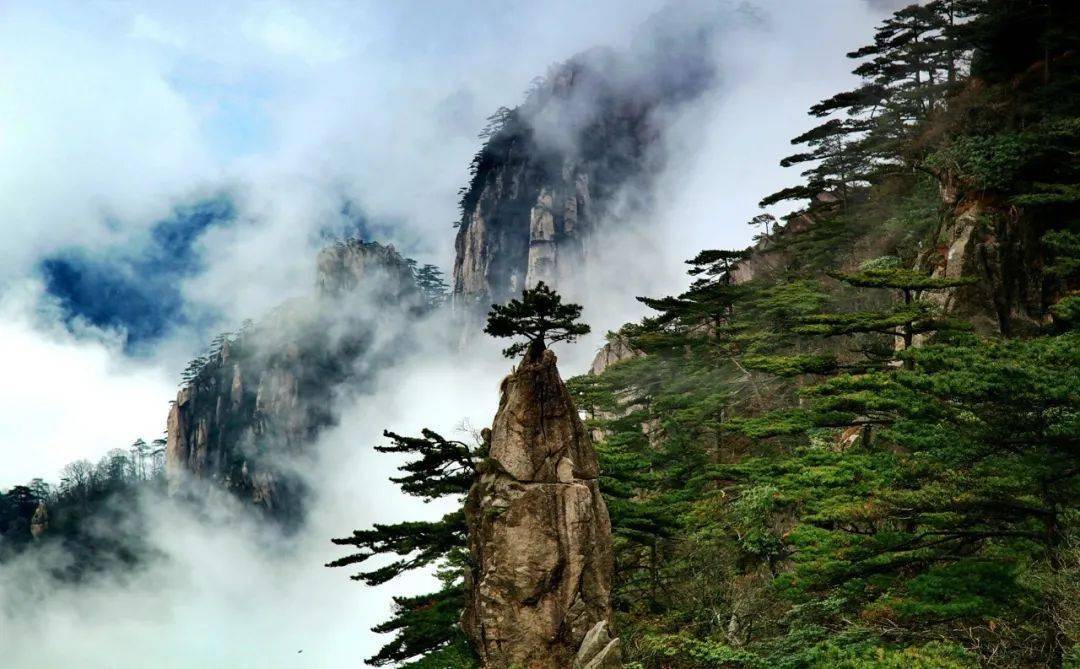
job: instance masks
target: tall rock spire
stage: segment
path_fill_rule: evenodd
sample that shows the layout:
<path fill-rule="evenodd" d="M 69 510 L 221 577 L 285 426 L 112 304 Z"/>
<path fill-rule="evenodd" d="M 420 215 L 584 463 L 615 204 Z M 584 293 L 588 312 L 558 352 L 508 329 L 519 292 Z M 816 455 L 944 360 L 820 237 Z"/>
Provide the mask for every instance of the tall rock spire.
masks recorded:
<path fill-rule="evenodd" d="M 653 205 L 655 184 L 668 155 L 662 139 L 674 112 L 703 94 L 715 81 L 713 44 L 720 27 L 738 19 L 719 3 L 679 3 L 656 13 L 637 30 L 626 49 L 594 48 L 575 55 L 538 78 L 520 106 L 495 112 L 482 136 L 486 138 L 470 165 L 471 181 L 462 189 L 453 274 L 454 305 L 467 317 L 476 317 L 492 302 L 501 302 L 541 281 L 561 291 L 579 281 L 596 237 L 648 212 Z"/>
<path fill-rule="evenodd" d="M 500 406 L 489 434 L 489 457 L 469 494 L 466 506 L 472 567 L 467 577 L 468 599 L 462 625 L 487 668 L 553 669 L 619 667 L 619 640 L 609 639 L 612 558 L 610 519 L 598 485 L 599 468 L 594 448 L 558 371 L 554 352 L 542 350 L 529 352 L 519 366 L 502 382 Z"/>

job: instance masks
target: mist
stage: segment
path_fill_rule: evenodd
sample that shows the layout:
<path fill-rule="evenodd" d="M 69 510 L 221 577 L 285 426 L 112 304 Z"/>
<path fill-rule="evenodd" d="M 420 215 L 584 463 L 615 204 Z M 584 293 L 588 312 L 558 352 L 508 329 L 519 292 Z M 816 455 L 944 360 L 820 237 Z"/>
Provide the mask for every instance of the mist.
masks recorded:
<path fill-rule="evenodd" d="M 518 105 L 533 76 L 595 45 L 627 50 L 638 27 L 666 3 L 593 2 L 558 2 L 284 4 L 234 3 L 210 9 L 179 3 L 43 6 L 16 3 L 0 10 L 0 69 L 15 85 L 0 93 L 0 117 L 15 119 L 0 140 L 0 222 L 7 238 L 0 249 L 0 349 L 19 383 L 0 398 L 0 487 L 54 475 L 64 463 L 160 435 L 181 368 L 217 333 L 250 318 L 259 322 L 285 301 L 312 299 L 316 252 L 331 240 L 351 233 L 394 245 L 404 256 L 450 268 L 458 194 L 486 118 L 499 107 Z M 377 324 L 372 352 L 358 360 L 365 386 L 335 392 L 335 425 L 323 431 L 296 470 L 314 492 L 303 527 L 290 536 L 259 520 L 228 495 L 211 493 L 196 508 L 152 494 L 133 501 L 148 521 L 153 560 L 72 586 L 50 575 L 68 556 L 33 552 L 0 567 L 0 644 L 11 667 L 326 667 L 358 664 L 386 641 L 368 630 L 390 612 L 391 596 L 431 589 L 435 579 L 422 572 L 370 589 L 323 565 L 344 553 L 328 540 L 377 522 L 439 517 L 446 509 L 405 497 L 388 481 L 399 461 L 371 450 L 386 429 L 410 435 L 425 427 L 466 440 L 495 415 L 499 381 L 512 364 L 498 353 L 501 344 L 480 336 L 463 352 L 446 312 L 416 320 L 357 306 L 359 316 Z M 702 94 L 670 110 L 662 121 L 663 172 L 648 185 L 650 204 L 591 242 L 589 265 L 566 296 L 583 304 L 592 335 L 556 348 L 564 378 L 585 372 L 608 331 L 644 315 L 636 296 L 676 293 L 687 283 L 683 261 L 704 248 L 742 248 L 749 244 L 758 200 L 795 179 L 776 165 L 808 123 L 806 107 L 853 82 L 843 53 L 858 46 L 885 9 L 881 1 L 827 0 L 811 3 L 764 0 L 752 3 L 674 3 L 697 21 L 705 13 L 719 25 L 708 52 L 716 78 Z M 70 248 L 105 262 L 144 250 L 153 224 L 183 204 L 223 194 L 237 210 L 232 220 L 202 229 L 192 244 L 197 263 L 175 280 L 185 315 L 136 356 L 125 350 L 128 331 L 73 317 L 41 281 L 40 262 Z"/>
<path fill-rule="evenodd" d="M 209 496 L 195 507 L 154 494 L 137 499 L 151 532 L 148 541 L 161 554 L 142 565 L 91 578 L 82 585 L 61 584 L 47 574 L 68 559 L 61 553 L 42 555 L 31 552 L 0 570 L 0 631 L 8 667 L 69 667 L 74 660 L 87 667 L 321 667 L 354 665 L 377 650 L 383 642 L 368 630 L 389 615 L 390 595 L 430 590 L 435 579 L 419 573 L 372 590 L 348 580 L 349 571 L 324 569 L 323 564 L 344 555 L 344 549 L 330 544 L 329 539 L 377 523 L 441 514 L 446 511 L 405 497 L 387 481 L 398 461 L 372 453 L 370 445 L 384 442 L 384 427 L 412 435 L 427 425 L 457 439 L 472 439 L 465 426 L 486 424 L 494 412 L 498 389 L 491 382 L 505 365 L 496 354 L 480 364 L 470 362 L 437 345 L 380 374 L 381 382 L 343 409 L 338 425 L 324 433 L 313 450 L 318 456 L 301 470 L 315 493 L 305 523 L 296 534 L 284 534 L 227 494 L 207 488 Z M 416 410 L 418 400 L 424 408 L 422 416 Z"/>

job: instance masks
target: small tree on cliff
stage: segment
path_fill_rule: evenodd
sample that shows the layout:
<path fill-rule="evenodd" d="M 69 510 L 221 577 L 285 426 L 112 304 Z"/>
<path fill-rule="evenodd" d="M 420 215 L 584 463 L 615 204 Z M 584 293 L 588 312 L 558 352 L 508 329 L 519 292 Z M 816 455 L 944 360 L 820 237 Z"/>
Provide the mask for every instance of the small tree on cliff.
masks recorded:
<path fill-rule="evenodd" d="M 492 305 L 484 332 L 495 337 L 522 337 L 526 341 L 518 341 L 503 350 L 503 355 L 510 359 L 527 350 L 535 354 L 545 349 L 548 344 L 560 341 L 574 341 L 579 336 L 589 333 L 591 329 L 587 324 L 575 322 L 581 317 L 582 306 L 577 304 L 563 304 L 561 296 L 541 281 L 535 288 L 523 290 L 521 299 L 513 299 L 504 305 Z"/>

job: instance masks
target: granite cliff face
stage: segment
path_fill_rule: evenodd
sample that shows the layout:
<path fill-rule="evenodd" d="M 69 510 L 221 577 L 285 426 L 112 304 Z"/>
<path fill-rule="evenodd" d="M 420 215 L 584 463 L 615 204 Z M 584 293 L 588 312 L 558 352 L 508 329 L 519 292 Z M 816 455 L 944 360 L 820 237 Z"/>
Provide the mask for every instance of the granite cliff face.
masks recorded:
<path fill-rule="evenodd" d="M 608 341 L 604 344 L 594 357 L 588 373 L 595 376 L 603 373 L 607 368 L 616 363 L 642 356 L 643 352 L 634 348 L 628 337 L 621 334 L 617 334 L 609 337 Z"/>
<path fill-rule="evenodd" d="M 1040 226 L 1018 208 L 980 192 L 957 189 L 949 178 L 941 189 L 942 201 L 947 213 L 934 244 L 925 249 L 918 259 L 918 268 L 929 271 L 934 277 L 979 279 L 974 283 L 934 297 L 947 312 L 970 321 L 977 330 L 1011 336 L 1029 333 L 1050 322 L 1049 306 L 1054 302 L 1050 283 L 1046 283 L 1041 268 L 1045 263 L 1039 242 Z"/>
<path fill-rule="evenodd" d="M 357 240 L 338 242 L 320 252 L 317 258 L 317 288 L 321 296 L 334 298 L 344 296 L 364 287 L 376 301 L 392 303 L 403 303 L 406 308 L 415 307 L 419 300 L 419 290 L 408 262 L 393 247 Z"/>
<path fill-rule="evenodd" d="M 520 107 L 500 110 L 485 133 L 487 140 L 472 162 L 472 180 L 463 191 L 453 276 L 454 304 L 464 313 L 503 300 L 542 280 L 557 288 L 573 281 L 589 250 L 589 242 L 598 232 L 650 207 L 652 182 L 663 165 L 662 136 L 665 115 L 705 91 L 714 79 L 710 49 L 716 27 L 715 11 L 692 22 L 681 11 L 655 16 L 624 53 L 598 48 L 578 55 L 557 67 L 536 84 Z"/>
<path fill-rule="evenodd" d="M 332 406 L 333 395 L 344 387 L 359 390 L 368 379 L 354 368 L 362 356 L 388 355 L 386 351 L 371 351 L 375 327 L 396 327 L 393 322 L 379 321 L 375 312 L 406 314 L 422 307 L 409 264 L 393 248 L 354 240 L 327 248 L 318 255 L 318 296 L 313 300 L 287 302 L 262 323 L 220 341 L 219 347 L 205 358 L 179 393 L 169 412 L 167 428 L 166 472 L 170 493 L 176 494 L 201 481 L 221 486 L 282 520 L 296 521 L 301 518 L 305 490 L 301 478 L 293 473 L 309 454 L 308 449 L 320 430 L 335 422 Z"/>
<path fill-rule="evenodd" d="M 1045 259 L 1038 239 L 1045 224 L 1007 201 L 970 187 L 966 188 L 953 176 L 944 173 L 938 193 L 940 200 L 940 223 L 915 260 L 914 267 L 936 278 L 975 279 L 970 285 L 930 294 L 924 298 L 938 303 L 945 313 L 971 323 L 977 332 L 1010 336 L 1029 334 L 1051 323 L 1050 308 L 1062 289 L 1041 272 Z M 731 272 L 733 283 L 744 283 L 791 268 L 800 258 L 790 249 L 801 237 L 815 234 L 821 215 L 833 215 L 838 198 L 827 192 L 816 195 L 812 208 L 794 214 L 767 239 L 762 239 L 748 249 L 748 257 L 737 264 Z M 892 251 L 887 235 L 868 233 L 844 260 L 844 268 L 854 270 L 860 263 Z"/>
<path fill-rule="evenodd" d="M 557 371 L 555 354 L 548 350 L 526 358 L 502 383 L 500 406 L 488 437 L 490 454 L 466 501 L 471 566 L 466 578 L 468 599 L 462 625 L 486 668 L 552 669 L 618 667 L 619 641 L 609 638 L 612 559 L 610 519 L 598 485 L 599 468 L 591 440 Z"/>
<path fill-rule="evenodd" d="M 545 81 L 522 107 L 506 113 L 505 120 L 477 155 L 476 173 L 463 199 L 463 211 L 455 246 L 454 290 L 458 303 L 499 301 L 542 279 L 555 287 L 573 275 L 574 268 L 583 261 L 587 239 L 602 219 L 612 214 L 620 188 L 644 176 L 650 168 L 648 152 L 656 137 L 648 119 L 649 105 L 619 98 L 604 74 L 605 53 L 591 52 L 568 61 Z M 569 116 L 594 101 L 596 106 L 586 112 L 592 116 L 577 133 Z M 561 137 L 540 128 L 562 128 Z"/>

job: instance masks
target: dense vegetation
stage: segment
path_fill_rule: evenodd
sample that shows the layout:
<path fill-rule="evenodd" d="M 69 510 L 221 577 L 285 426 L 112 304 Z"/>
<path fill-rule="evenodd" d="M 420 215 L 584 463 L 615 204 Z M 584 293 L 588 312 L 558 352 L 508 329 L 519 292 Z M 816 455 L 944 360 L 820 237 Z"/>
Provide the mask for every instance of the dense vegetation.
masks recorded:
<path fill-rule="evenodd" d="M 808 165 L 804 182 L 764 198 L 763 207 L 791 198 L 808 204 L 780 225 L 766 215 L 751 222 L 764 228 L 752 253 L 708 249 L 689 262 L 694 282 L 679 296 L 641 299 L 656 314 L 611 335 L 636 354 L 597 375 L 572 379 L 571 388 L 601 440 L 602 480 L 615 531 L 615 610 L 628 662 L 635 667 L 1080 667 L 1080 332 L 1080 11 L 1075 3 L 1058 0 L 938 0 L 900 10 L 882 24 L 871 44 L 850 54 L 864 83 L 810 109 L 822 122 L 793 141 L 807 148 L 783 163 Z M 376 629 L 395 637 L 370 663 L 423 667 L 473 666 L 457 625 L 461 604 L 462 517 L 455 511 L 437 522 L 379 526 L 342 541 L 365 549 L 342 565 L 389 553 L 401 559 L 359 577 L 380 584 L 407 569 L 438 565 L 446 587 L 430 596 L 398 599 L 395 618 Z M 395 449 L 416 454 L 399 483 L 407 493 L 452 499 L 466 491 L 479 449 L 427 434 L 417 441 L 394 436 Z"/>
<path fill-rule="evenodd" d="M 16 485 L 0 495 L 0 562 L 5 562 L 31 549 L 59 548 L 55 555 L 62 556 L 48 564 L 52 576 L 64 580 L 77 580 L 100 572 L 129 568 L 145 558 L 152 550 L 145 538 L 146 519 L 141 512 L 138 496 L 161 492 L 164 485 L 164 440 L 155 440 L 151 445 L 140 439 L 126 449 L 113 449 L 95 464 L 85 460 L 74 461 L 62 468 L 59 484 L 53 485 L 37 478 L 24 485 Z"/>
<path fill-rule="evenodd" d="M 880 29 L 873 45 L 852 53 L 867 84 L 814 106 L 814 116 L 845 112 L 794 141 L 816 147 L 785 164 L 814 160 L 807 182 L 763 201 L 809 197 L 810 207 L 757 246 L 757 272 L 734 283 L 722 253 L 708 251 L 691 262 L 698 280 L 679 297 L 643 301 L 659 313 L 617 334 L 644 355 L 575 382 L 578 395 L 607 436 L 601 444 L 617 538 L 618 609 L 630 656 L 644 667 L 923 666 L 1064 666 L 1077 658 L 1077 515 L 1080 498 L 1080 338 L 1071 330 L 1077 232 L 1077 9 L 1062 2 L 934 2 L 901 10 Z M 1017 236 L 1013 246 L 979 270 L 946 271 L 939 247 L 962 212 L 980 203 L 984 229 Z M 996 273 L 1027 274 L 1038 294 L 1024 303 Z M 986 308 L 995 327 L 957 317 Z M 975 284 L 991 284 L 985 306 Z"/>

